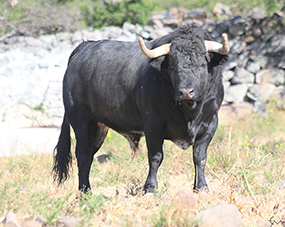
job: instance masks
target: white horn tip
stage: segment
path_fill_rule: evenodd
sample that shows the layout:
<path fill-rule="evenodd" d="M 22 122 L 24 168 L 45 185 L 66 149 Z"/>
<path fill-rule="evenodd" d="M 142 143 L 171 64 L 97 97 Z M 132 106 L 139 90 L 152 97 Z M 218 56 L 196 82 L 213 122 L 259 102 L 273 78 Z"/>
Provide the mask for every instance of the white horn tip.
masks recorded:
<path fill-rule="evenodd" d="M 223 42 L 223 46 L 224 54 L 227 54 L 229 51 L 228 37 L 226 33 L 223 33 L 222 36 Z"/>

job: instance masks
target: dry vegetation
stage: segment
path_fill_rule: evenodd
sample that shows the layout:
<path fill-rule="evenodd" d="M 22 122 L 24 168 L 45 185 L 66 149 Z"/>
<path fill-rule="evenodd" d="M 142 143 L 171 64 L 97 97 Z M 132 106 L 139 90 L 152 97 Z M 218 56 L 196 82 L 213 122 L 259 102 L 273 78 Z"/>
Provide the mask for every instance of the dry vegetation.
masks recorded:
<path fill-rule="evenodd" d="M 57 187 L 54 183 L 51 175 L 52 163 L 52 156 L 48 154 L 41 154 L 29 156 L 18 156 L 0 159 L 0 216 L 4 216 L 8 211 L 13 210 L 23 221 L 32 219 L 40 215 L 48 219 L 48 226 L 54 226 L 59 218 L 67 216 L 73 216 L 80 218 L 82 226 L 194 226 L 192 217 L 200 211 L 221 203 L 232 203 L 238 207 L 243 216 L 243 226 L 256 226 L 257 221 L 268 221 L 273 215 L 275 220 L 279 220 L 285 212 L 285 188 L 280 182 L 285 180 L 284 164 L 285 160 L 285 145 L 284 141 L 285 129 L 285 113 L 275 110 L 271 110 L 270 116 L 263 119 L 253 116 L 248 119 L 230 124 L 220 125 L 213 141 L 209 148 L 206 177 L 210 189 L 210 193 L 200 193 L 197 209 L 187 209 L 175 203 L 175 197 L 180 189 L 187 188 L 192 188 L 194 172 L 191 149 L 185 152 L 169 142 L 164 144 L 165 158 L 159 171 L 159 190 L 154 196 L 142 196 L 142 189 L 148 169 L 148 165 L 145 145 L 142 140 L 141 151 L 134 158 L 125 139 L 113 132 L 109 133 L 104 145 L 97 155 L 107 154 L 109 158 L 108 163 L 100 164 L 96 161 L 92 165 L 91 182 L 93 189 L 93 195 L 84 195 L 82 200 L 76 199 L 78 195 L 77 186 L 77 171 L 76 163 L 74 159 L 71 177 L 63 187 Z"/>

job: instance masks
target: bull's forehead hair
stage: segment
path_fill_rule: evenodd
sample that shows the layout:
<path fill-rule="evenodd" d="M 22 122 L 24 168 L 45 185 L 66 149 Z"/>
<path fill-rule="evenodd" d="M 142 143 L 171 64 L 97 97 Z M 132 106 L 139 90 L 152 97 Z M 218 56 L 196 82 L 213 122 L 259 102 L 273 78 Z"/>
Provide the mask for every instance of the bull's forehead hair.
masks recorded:
<path fill-rule="evenodd" d="M 210 34 L 203 29 L 199 27 L 192 25 L 185 25 L 178 28 L 173 34 L 171 42 L 170 51 L 170 56 L 172 63 L 178 66 L 181 61 L 185 64 L 197 65 L 201 64 L 202 59 L 206 59 L 207 53 L 204 40 L 211 40 Z"/>
<path fill-rule="evenodd" d="M 182 64 L 185 65 L 201 65 L 201 64 L 206 58 L 207 53 L 204 41 L 200 36 L 193 36 L 188 39 L 185 39 L 180 37 L 175 39 L 172 43 L 170 49 L 170 57 L 172 60 L 172 64 L 174 64 L 178 66 Z"/>
<path fill-rule="evenodd" d="M 206 53 L 206 49 L 205 45 L 204 40 L 211 40 L 211 38 L 209 34 L 203 29 L 199 27 L 190 25 L 187 25 L 180 27 L 175 33 L 171 42 L 172 43 L 171 47 L 171 51 L 172 53 L 175 51 L 183 52 L 187 54 L 191 54 L 191 52 L 194 52 L 199 55 L 205 55 Z"/>
<path fill-rule="evenodd" d="M 212 40 L 212 39 L 209 33 L 205 30 L 200 27 L 199 27 L 195 25 L 187 24 L 178 28 L 175 33 L 176 33 L 173 38 L 175 39 L 178 38 L 186 39 L 192 37 L 198 36 L 202 39 L 207 40 Z"/>

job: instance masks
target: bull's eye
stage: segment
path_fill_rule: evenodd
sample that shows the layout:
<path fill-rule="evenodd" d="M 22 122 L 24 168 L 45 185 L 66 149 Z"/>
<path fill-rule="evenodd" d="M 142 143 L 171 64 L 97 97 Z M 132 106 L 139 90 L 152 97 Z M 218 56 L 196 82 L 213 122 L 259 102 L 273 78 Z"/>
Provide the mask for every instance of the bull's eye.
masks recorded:
<path fill-rule="evenodd" d="M 202 64 L 201 67 L 204 68 L 206 67 L 206 64 Z"/>
<path fill-rule="evenodd" d="M 175 69 L 176 67 L 177 66 L 172 66 L 174 65 L 168 67 L 171 69 Z"/>

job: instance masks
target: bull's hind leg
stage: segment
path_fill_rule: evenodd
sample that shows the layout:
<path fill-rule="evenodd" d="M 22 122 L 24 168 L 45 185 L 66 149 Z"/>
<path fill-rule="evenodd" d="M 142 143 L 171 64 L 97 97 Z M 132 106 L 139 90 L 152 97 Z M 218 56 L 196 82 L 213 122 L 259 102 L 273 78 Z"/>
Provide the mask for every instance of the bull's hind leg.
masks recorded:
<path fill-rule="evenodd" d="M 93 159 L 94 154 L 98 151 L 103 143 L 108 131 L 108 127 L 101 123 L 96 121 L 90 113 L 88 109 L 86 108 L 81 108 L 76 118 L 71 123 L 75 133 L 76 141 L 76 154 L 78 169 L 79 185 L 79 189 L 85 193 L 91 189 L 89 179 L 90 170 Z"/>
<path fill-rule="evenodd" d="M 148 150 L 149 172 L 144 188 L 146 194 L 150 193 L 154 193 L 157 188 L 158 188 L 157 175 L 158 169 L 160 166 L 163 160 L 163 141 L 164 136 L 163 131 L 162 124 L 159 124 L 158 122 L 151 124 L 150 123 L 150 127 L 147 127 L 145 131 L 146 141 Z"/>

